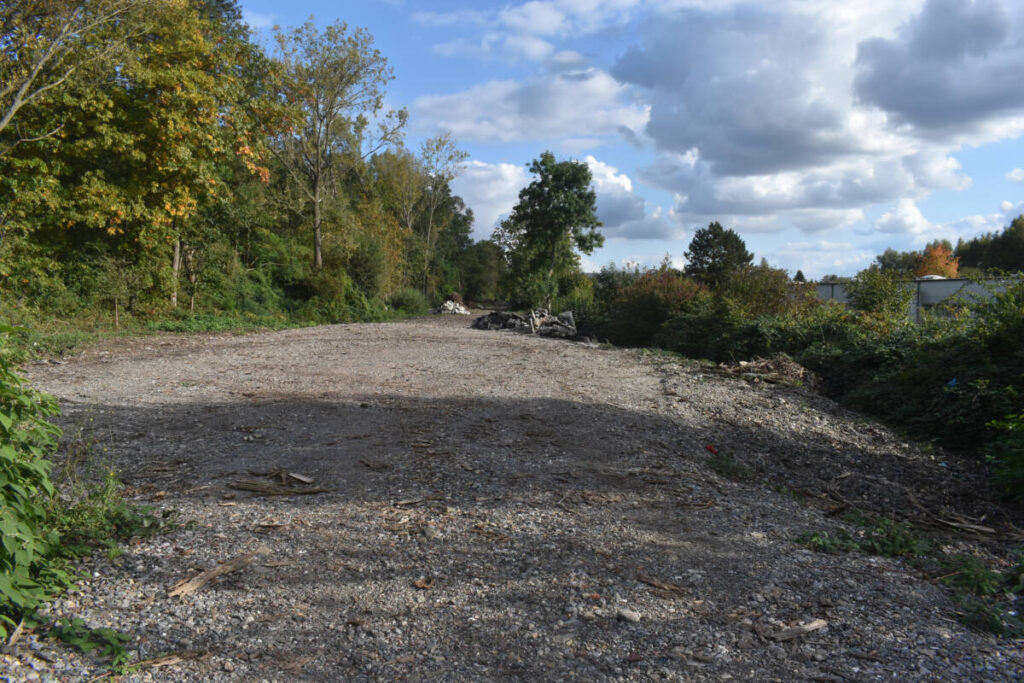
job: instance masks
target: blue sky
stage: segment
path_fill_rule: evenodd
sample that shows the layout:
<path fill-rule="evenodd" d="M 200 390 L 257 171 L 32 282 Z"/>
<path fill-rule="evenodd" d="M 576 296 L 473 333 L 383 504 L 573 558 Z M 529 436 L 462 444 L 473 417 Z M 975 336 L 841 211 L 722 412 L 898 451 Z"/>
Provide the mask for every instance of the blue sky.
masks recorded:
<path fill-rule="evenodd" d="M 500 3 L 458 1 L 366 0 L 355 2 L 241 0 L 247 21 L 266 36 L 271 25 L 295 26 L 312 17 L 321 26 L 340 20 L 369 30 L 396 73 L 389 87 L 389 104 L 411 112 L 406 145 L 415 150 L 422 139 L 448 130 L 471 156 L 453 186 L 476 214 L 475 238 L 486 238 L 530 179 L 525 167 L 544 150 L 591 165 L 606 245 L 583 262 L 589 270 L 610 262 L 656 265 L 667 253 L 679 266 L 694 231 L 715 219 L 740 233 L 758 259 L 815 278 L 827 273 L 853 274 L 886 248 L 919 249 L 930 240 L 966 238 L 1000 229 L 1024 211 L 1024 4 L 1018 0 L 774 0 L 770 4 L 723 0 L 540 0 Z"/>

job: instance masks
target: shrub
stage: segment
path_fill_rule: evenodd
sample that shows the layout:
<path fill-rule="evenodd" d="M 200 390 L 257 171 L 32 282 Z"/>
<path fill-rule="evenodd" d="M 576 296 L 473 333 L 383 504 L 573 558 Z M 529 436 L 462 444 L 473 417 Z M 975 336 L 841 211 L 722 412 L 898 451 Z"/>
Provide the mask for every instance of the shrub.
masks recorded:
<path fill-rule="evenodd" d="M 379 296 L 384 290 L 386 283 L 388 271 L 387 256 L 383 247 L 380 242 L 367 235 L 363 235 L 345 262 L 345 269 L 352 280 L 366 296 L 373 298 Z"/>
<path fill-rule="evenodd" d="M 421 315 L 426 314 L 429 310 L 429 303 L 425 296 L 417 289 L 413 288 L 405 288 L 393 295 L 390 304 L 396 309 L 408 315 Z"/>
<path fill-rule="evenodd" d="M 614 343 L 627 346 L 644 346 L 651 345 L 657 332 L 666 321 L 699 304 L 708 295 L 706 287 L 667 268 L 645 272 L 634 281 L 624 286 L 612 301 L 609 310 L 608 335 Z"/>
<path fill-rule="evenodd" d="M 780 315 L 789 311 L 799 300 L 796 295 L 803 290 L 794 289 L 785 270 L 772 268 L 766 265 L 754 266 L 747 265 L 729 273 L 719 288 L 720 294 L 734 302 L 745 316 L 753 318 L 765 315 Z"/>
<path fill-rule="evenodd" d="M 851 306 L 857 310 L 889 316 L 907 316 L 913 293 L 906 285 L 901 274 L 894 271 L 884 271 L 875 266 L 861 271 L 856 278 L 845 285 Z"/>
<path fill-rule="evenodd" d="M 995 481 L 1007 498 L 1019 502 L 1024 500 L 1024 411 L 1009 415 L 1000 420 L 994 420 L 987 425 L 991 428 L 997 430 L 997 435 L 989 450 L 989 457 L 993 461 Z"/>
<path fill-rule="evenodd" d="M 69 584 L 70 578 L 60 561 L 55 558 L 60 537 L 48 522 L 47 503 L 55 494 L 49 475 L 51 464 L 47 458 L 55 451 L 60 431 L 47 420 L 58 412 L 54 398 L 35 391 L 11 367 L 5 349 L 7 335 L 15 330 L 4 325 L 0 330 L 0 377 L 0 534 L 0 640 L 5 638 L 11 626 L 60 588 Z"/>

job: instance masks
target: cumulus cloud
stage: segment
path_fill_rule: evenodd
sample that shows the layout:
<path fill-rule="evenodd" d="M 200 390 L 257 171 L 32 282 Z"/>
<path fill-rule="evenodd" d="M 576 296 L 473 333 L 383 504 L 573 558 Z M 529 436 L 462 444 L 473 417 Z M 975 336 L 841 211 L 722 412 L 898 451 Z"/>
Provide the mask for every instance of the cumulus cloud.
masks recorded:
<path fill-rule="evenodd" d="M 698 147 L 702 159 L 719 175 L 770 173 L 813 166 L 863 149 L 847 120 L 844 103 L 833 96 L 831 85 L 809 68 L 826 58 L 828 32 L 815 20 L 808 17 L 744 7 L 718 13 L 686 11 L 669 20 L 660 20 L 645 28 L 643 45 L 629 50 L 611 71 L 622 81 L 648 90 L 652 113 L 646 131 L 661 149 L 680 153 Z"/>
<path fill-rule="evenodd" d="M 810 242 L 787 242 L 767 255 L 770 262 L 793 272 L 799 269 L 809 278 L 814 279 L 822 277 L 827 274 L 852 274 L 865 267 L 874 259 L 875 253 L 851 242 L 822 240 Z"/>
<path fill-rule="evenodd" d="M 473 160 L 466 163 L 452 183 L 453 192 L 462 198 L 474 210 L 474 239 L 487 239 L 498 224 L 512 209 L 518 199 L 518 192 L 530 181 L 525 167 L 506 163 L 491 164 Z"/>
<path fill-rule="evenodd" d="M 592 70 L 540 75 L 524 82 L 510 80 L 492 81 L 455 94 L 418 97 L 413 106 L 418 116 L 430 121 L 440 129 L 450 130 L 456 138 L 467 141 L 506 142 L 573 137 L 584 131 L 590 136 L 616 135 L 620 127 L 635 129 L 643 126 L 649 114 L 646 107 L 625 101 L 625 88 L 604 71 Z"/>
<path fill-rule="evenodd" d="M 913 200 L 905 198 L 900 200 L 895 208 L 891 211 L 884 213 L 874 224 L 875 230 L 886 233 L 903 234 L 908 233 L 918 235 L 929 232 L 934 226 L 923 215 Z"/>
<path fill-rule="evenodd" d="M 1024 183 L 1024 169 L 1020 168 L 1015 168 L 1006 174 L 1006 177 L 1009 181 L 1017 183 Z"/>
<path fill-rule="evenodd" d="M 941 131 L 984 124 L 995 116 L 1024 113 L 1024 45 L 1016 38 L 1024 27 L 1019 7 L 1012 15 L 1008 3 L 1001 0 L 927 0 L 921 12 L 901 27 L 894 38 L 871 38 L 859 43 L 854 88 L 861 101 L 885 110 L 897 124 L 909 124 L 924 131 Z"/>
<path fill-rule="evenodd" d="M 525 34 L 546 35 L 555 35 L 562 31 L 566 18 L 564 14 L 551 2 L 532 1 L 518 6 L 508 6 L 501 10 L 499 14 L 502 23 L 514 31 Z"/>
<path fill-rule="evenodd" d="M 596 194 L 597 215 L 602 223 L 601 232 L 608 237 L 631 239 L 678 239 L 684 231 L 671 212 L 666 216 L 661 207 L 649 208 L 647 202 L 635 193 L 630 178 L 614 167 L 588 155 L 584 160 L 592 173 L 592 185 Z"/>

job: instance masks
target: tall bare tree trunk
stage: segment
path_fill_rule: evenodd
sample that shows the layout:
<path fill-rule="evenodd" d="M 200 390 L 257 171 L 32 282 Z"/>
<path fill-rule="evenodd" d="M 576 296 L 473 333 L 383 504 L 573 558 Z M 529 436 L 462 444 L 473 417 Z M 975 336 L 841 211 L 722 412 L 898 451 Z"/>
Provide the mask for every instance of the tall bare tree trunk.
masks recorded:
<path fill-rule="evenodd" d="M 174 242 L 174 248 L 172 262 L 173 279 L 172 284 L 172 289 L 170 299 L 173 307 L 177 308 L 178 290 L 178 280 L 181 267 L 181 240 L 179 236 Z"/>
<path fill-rule="evenodd" d="M 314 267 L 317 271 L 321 270 L 323 266 L 321 225 L 322 221 L 320 195 L 320 189 L 317 188 L 314 195 L 314 223 L 313 227 L 314 243 Z"/>

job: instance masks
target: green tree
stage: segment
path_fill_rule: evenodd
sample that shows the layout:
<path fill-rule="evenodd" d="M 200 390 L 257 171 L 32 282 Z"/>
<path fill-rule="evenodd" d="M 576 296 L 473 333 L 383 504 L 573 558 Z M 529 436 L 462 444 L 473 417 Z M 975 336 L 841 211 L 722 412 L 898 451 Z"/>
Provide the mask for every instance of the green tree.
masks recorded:
<path fill-rule="evenodd" d="M 103 63 L 121 48 L 124 32 L 113 32 L 133 8 L 144 6 L 140 0 L 19 0 L 0 3 L 0 137 L 0 156 L 20 143 L 37 140 L 54 135 L 62 127 L 60 123 L 49 129 L 23 128 L 16 124 L 22 110 L 58 93 L 77 75 L 92 66 Z"/>
<path fill-rule="evenodd" d="M 346 24 L 338 22 L 320 32 L 311 21 L 287 33 L 280 30 L 276 33 L 278 66 L 274 85 L 279 96 L 288 105 L 287 124 L 283 132 L 276 132 L 277 122 L 265 121 L 273 138 L 271 147 L 312 208 L 314 267 L 318 270 L 323 267 L 323 229 L 328 201 L 338 195 L 342 174 L 390 143 L 398 140 L 407 118 L 405 110 L 385 111 L 385 85 L 394 77 L 385 57 L 373 46 L 373 38 L 366 29 L 358 28 L 350 32 Z M 368 134 L 371 119 L 379 122 L 376 135 Z"/>
<path fill-rule="evenodd" d="M 885 272 L 894 272 L 906 277 L 912 276 L 916 269 L 921 256 L 921 252 L 913 251 L 900 252 L 892 248 L 888 248 L 880 255 L 876 256 L 875 263 L 879 269 Z"/>
<path fill-rule="evenodd" d="M 424 270 L 423 293 L 428 294 L 429 267 L 434 240 L 435 215 L 443 203 L 451 197 L 450 184 L 457 174 L 459 166 L 468 158 L 468 153 L 458 149 L 450 133 L 445 133 L 436 137 L 428 139 L 423 143 L 421 151 L 423 169 L 426 173 L 427 181 L 423 194 L 425 219 Z"/>
<path fill-rule="evenodd" d="M 716 221 L 709 224 L 708 228 L 697 230 L 684 256 L 687 260 L 686 273 L 714 287 L 718 286 L 732 273 L 752 263 L 754 255 L 747 251 L 745 243 L 735 230 L 726 229 Z"/>
<path fill-rule="evenodd" d="M 511 214 L 496 231 L 493 238 L 508 255 L 512 277 L 519 296 L 528 299 L 532 305 L 544 301 L 548 307 L 558 294 L 558 275 L 579 268 L 579 252 L 589 254 L 602 245 L 605 239 L 598 230 L 600 224 L 596 215 L 596 195 L 591 186 L 591 173 L 586 164 L 576 161 L 557 161 L 551 152 L 546 151 L 529 166 L 536 179 L 519 192 L 519 200 Z"/>
<path fill-rule="evenodd" d="M 802 272 L 802 270 L 798 270 L 793 278 L 794 282 L 801 283 L 806 283 L 807 281 L 805 276 Z"/>
<path fill-rule="evenodd" d="M 459 266 L 462 282 L 462 294 L 466 301 L 479 302 L 493 302 L 499 298 L 501 282 L 507 273 L 508 266 L 500 246 L 489 240 L 481 240 L 471 245 L 460 255 Z"/>
<path fill-rule="evenodd" d="M 858 310 L 890 316 L 907 316 L 913 293 L 912 289 L 906 285 L 903 274 L 890 270 L 883 270 L 876 265 L 859 272 L 855 278 L 844 285 L 852 307 Z"/>

